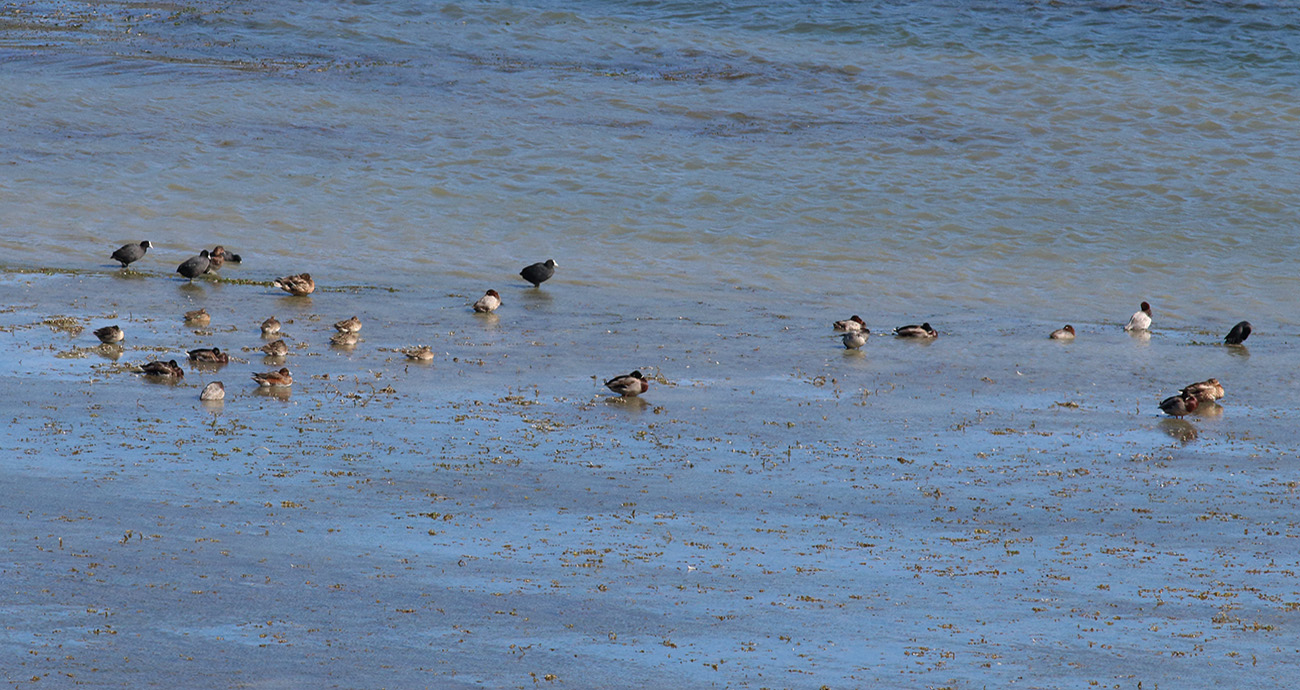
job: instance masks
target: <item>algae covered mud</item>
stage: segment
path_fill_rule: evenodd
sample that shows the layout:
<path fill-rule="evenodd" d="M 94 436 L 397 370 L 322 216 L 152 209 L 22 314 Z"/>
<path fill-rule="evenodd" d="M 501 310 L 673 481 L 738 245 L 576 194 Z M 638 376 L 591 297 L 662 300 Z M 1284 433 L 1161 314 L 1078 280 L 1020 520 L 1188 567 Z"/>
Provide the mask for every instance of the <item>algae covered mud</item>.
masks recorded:
<path fill-rule="evenodd" d="M 1279 687 L 1297 675 L 1297 289 L 1297 9 L 1282 6 L 965 3 L 674 3 L 94 4 L 26 2 L 0 9 L 0 202 L 0 386 L 4 601 L 0 609 L 0 669 L 11 686 L 350 687 Z M 287 393 L 259 391 L 249 374 L 283 366 L 262 358 L 259 323 L 273 314 L 283 322 L 295 384 Z M 132 366 L 217 345 L 233 360 L 170 385 L 144 381 Z M 1214 375 L 1229 397 L 1180 421 L 1159 414 L 1160 398 Z M 182 260 L 219 242 L 245 259 L 189 286 L 172 272 Z M 600 381 L 638 368 L 651 378 L 642 398 L 616 402 Z M 874 333 L 860 352 L 846 352 L 829 324 L 859 313 Z M 310 298 L 285 297 L 270 281 L 308 270 L 320 286 Z M 355 348 L 330 346 L 331 323 L 356 315 L 365 323 Z M 933 343 L 892 340 L 888 328 L 927 320 L 942 333 Z M 524 265 L 553 257 L 560 268 L 539 290 L 516 275 Z M 1156 311 L 1149 338 L 1119 330 L 1143 299 Z M 123 273 L 108 253 L 142 239 L 154 247 Z M 126 332 L 121 351 L 101 349 L 91 330 L 116 323 Z M 1241 318 L 1256 326 L 1244 349 L 1218 344 Z M 487 317 L 468 308 L 489 287 L 501 292 L 502 309 Z M 227 386 L 223 404 L 199 403 L 199 389 L 217 379 Z M 413 363 L 397 351 L 424 343 L 435 358 Z M 1068 321 L 1079 333 L 1073 344 L 1045 339 Z M 193 329 L 180 316 L 202 307 L 212 323 Z"/>

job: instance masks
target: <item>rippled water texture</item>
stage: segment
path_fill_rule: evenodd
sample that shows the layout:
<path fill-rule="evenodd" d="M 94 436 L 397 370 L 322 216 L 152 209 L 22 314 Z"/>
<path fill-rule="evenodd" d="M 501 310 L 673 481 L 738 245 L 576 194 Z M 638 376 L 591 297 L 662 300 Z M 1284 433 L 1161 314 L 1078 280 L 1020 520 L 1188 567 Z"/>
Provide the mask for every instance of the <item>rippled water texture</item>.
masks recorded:
<path fill-rule="evenodd" d="M 713 290 L 725 284 L 772 289 L 780 300 L 811 293 L 869 297 L 886 309 L 951 304 L 997 312 L 1011 303 L 1053 319 L 1064 310 L 1095 318 L 1098 304 L 1128 306 L 1140 294 L 1181 319 L 1240 308 L 1291 325 L 1297 233 L 1297 10 L 1271 5 L 863 4 L 595 3 L 564 5 L 307 3 L 178 5 L 30 3 L 6 11 L 4 91 L 5 261 L 25 265 L 100 265 L 105 247 L 147 236 L 173 255 L 218 240 L 270 261 L 306 261 L 332 282 L 436 283 L 513 271 L 521 259 L 555 255 L 575 279 L 611 288 L 640 284 L 660 290 Z"/>

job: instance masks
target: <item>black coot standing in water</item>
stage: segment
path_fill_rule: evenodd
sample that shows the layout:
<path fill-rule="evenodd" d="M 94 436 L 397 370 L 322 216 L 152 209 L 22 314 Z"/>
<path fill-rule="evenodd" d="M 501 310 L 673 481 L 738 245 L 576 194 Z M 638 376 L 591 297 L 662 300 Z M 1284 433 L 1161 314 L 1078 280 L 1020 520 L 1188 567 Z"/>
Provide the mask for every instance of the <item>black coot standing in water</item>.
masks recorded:
<path fill-rule="evenodd" d="M 1250 335 L 1252 331 L 1252 325 L 1247 321 L 1243 321 L 1236 324 L 1225 338 L 1225 344 L 1230 345 L 1241 345 Z"/>
<path fill-rule="evenodd" d="M 552 259 L 548 259 L 547 261 L 530 265 L 520 271 L 520 275 L 527 281 L 538 287 L 544 282 L 552 277 L 558 264 Z"/>
<path fill-rule="evenodd" d="M 209 272 L 211 268 L 211 263 L 209 259 L 209 252 L 203 249 L 198 256 L 192 257 L 179 265 L 176 271 L 184 277 L 192 281 L 199 276 Z"/>
<path fill-rule="evenodd" d="M 143 241 L 137 244 L 128 244 L 121 247 L 114 251 L 111 256 L 112 259 L 120 262 L 123 268 L 127 268 L 129 264 L 141 259 L 153 245 L 148 241 Z"/>

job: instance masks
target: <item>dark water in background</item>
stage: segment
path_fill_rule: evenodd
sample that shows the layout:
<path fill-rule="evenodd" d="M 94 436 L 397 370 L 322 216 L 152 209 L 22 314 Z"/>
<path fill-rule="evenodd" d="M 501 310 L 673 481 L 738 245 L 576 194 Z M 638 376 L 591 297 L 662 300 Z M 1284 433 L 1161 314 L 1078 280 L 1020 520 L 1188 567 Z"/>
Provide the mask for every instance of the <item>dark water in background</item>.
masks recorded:
<path fill-rule="evenodd" d="M 21 3 L 0 10 L 0 282 L 5 397 L 10 605 L 0 610 L 7 681 L 49 673 L 96 683 L 372 687 L 531 686 L 550 669 L 568 686 L 1054 687 L 1063 684 L 1274 687 L 1295 674 L 1296 294 L 1300 10 L 1290 6 L 1189 3 L 613 3 L 307 3 Z M 191 372 L 184 387 L 148 385 L 87 350 L 94 340 L 40 325 L 56 315 L 127 328 L 126 364 L 217 344 L 242 358 L 219 373 Z M 170 271 L 199 247 L 222 243 L 247 257 L 223 277 L 253 281 L 309 270 L 323 287 L 307 302 L 256 284 L 179 285 Z M 243 349 L 261 344 L 255 325 L 270 314 L 289 320 L 296 385 L 288 401 L 253 394 L 247 373 L 273 368 Z M 1224 405 L 1184 423 L 1160 418 L 1154 403 L 1180 386 L 1215 375 L 1229 388 Z M 599 379 L 637 367 L 663 375 L 641 406 L 608 405 Z M 844 354 L 827 325 L 856 311 L 876 332 L 862 355 Z M 148 237 L 156 246 L 128 279 L 107 264 L 113 247 Z M 331 322 L 356 314 L 365 319 L 364 342 L 352 352 L 327 348 Z M 884 338 L 891 325 L 931 320 L 944 335 L 930 346 Z M 1144 298 L 1156 306 L 1155 334 L 1134 339 L 1117 328 Z M 540 292 L 520 285 L 520 266 L 553 255 L 561 270 Z M 217 415 L 195 403 L 200 384 L 220 377 L 232 393 Z M 497 319 L 469 316 L 465 306 L 490 286 L 506 300 Z M 1245 352 L 1214 345 L 1242 317 L 1257 327 Z M 431 342 L 439 358 L 421 369 L 389 350 Z M 214 326 L 196 334 L 178 316 L 203 305 Z M 1065 347 L 1044 337 L 1068 320 L 1081 337 Z M 49 276 L 18 271 L 42 267 L 82 272 Z"/>
<path fill-rule="evenodd" d="M 1299 153 L 1296 142 L 1297 9 L 1290 6 L 1224 4 L 846 3 L 725 3 L 441 4 L 399 3 L 29 4 L 10 6 L 3 36 L 4 216 L 5 263 L 20 266 L 96 266 L 117 243 L 150 237 L 165 268 L 202 245 L 221 242 L 257 259 L 258 275 L 310 269 L 329 283 L 462 288 L 467 279 L 508 279 L 523 262 L 555 255 L 570 280 L 602 287 L 614 301 L 654 292 L 718 294 L 718 285 L 763 288 L 765 303 L 788 303 L 824 293 L 849 309 L 866 297 L 883 312 L 975 308 L 995 319 L 1023 310 L 1049 321 L 1123 318 L 1144 298 L 1184 325 L 1245 312 L 1269 325 L 1293 326 Z"/>

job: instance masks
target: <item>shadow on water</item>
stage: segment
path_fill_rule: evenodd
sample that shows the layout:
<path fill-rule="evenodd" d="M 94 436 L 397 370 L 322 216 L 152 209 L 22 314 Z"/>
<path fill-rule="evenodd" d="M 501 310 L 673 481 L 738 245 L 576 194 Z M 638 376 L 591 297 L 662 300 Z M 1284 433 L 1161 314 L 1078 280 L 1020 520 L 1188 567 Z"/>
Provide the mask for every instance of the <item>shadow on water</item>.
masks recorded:
<path fill-rule="evenodd" d="M 1216 418 L 1222 416 L 1224 412 L 1224 408 L 1214 402 L 1200 402 L 1196 411 L 1193 414 L 1198 417 L 1211 418 Z"/>
<path fill-rule="evenodd" d="M 96 354 L 105 359 L 112 361 L 116 361 L 122 356 L 124 349 L 121 345 L 111 344 L 102 344 L 94 349 Z"/>
<path fill-rule="evenodd" d="M 1244 359 L 1248 359 L 1250 356 L 1249 348 L 1244 345 L 1224 345 L 1230 355 Z"/>
<path fill-rule="evenodd" d="M 184 281 L 177 287 L 181 292 L 189 296 L 201 295 L 205 295 L 206 293 L 204 286 L 191 281 Z"/>
<path fill-rule="evenodd" d="M 1197 439 L 1199 433 L 1196 427 L 1189 422 L 1181 419 L 1171 419 L 1165 419 L 1160 422 L 1160 427 L 1163 432 L 1172 438 L 1185 444 Z"/>
<path fill-rule="evenodd" d="M 262 397 L 271 398 L 283 401 L 290 400 L 292 389 L 288 387 L 259 387 L 254 390 L 254 395 Z"/>
<path fill-rule="evenodd" d="M 633 397 L 629 398 L 616 396 L 605 396 L 602 401 L 612 409 L 621 410 L 630 414 L 640 414 L 651 407 L 650 403 L 644 399 L 639 397 Z"/>

